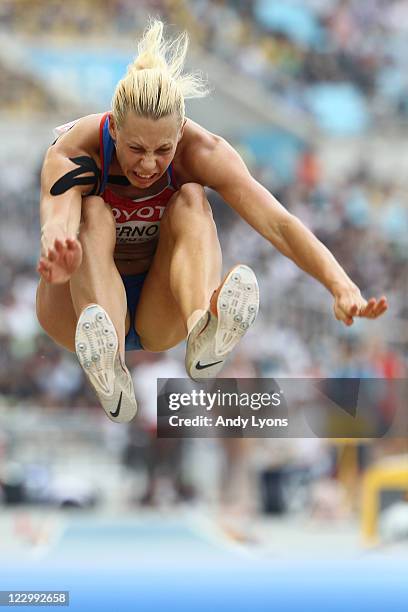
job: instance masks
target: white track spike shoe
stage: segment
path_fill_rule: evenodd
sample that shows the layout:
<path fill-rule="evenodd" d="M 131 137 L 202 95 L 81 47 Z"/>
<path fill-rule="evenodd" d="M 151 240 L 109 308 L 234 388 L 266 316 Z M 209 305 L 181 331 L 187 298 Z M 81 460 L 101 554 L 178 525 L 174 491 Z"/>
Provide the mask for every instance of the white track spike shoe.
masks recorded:
<path fill-rule="evenodd" d="M 211 299 L 209 310 L 200 318 L 192 329 L 188 337 L 185 364 L 188 375 L 194 380 L 216 377 L 222 368 L 227 357 L 255 320 L 258 312 L 259 304 L 259 290 L 257 281 L 254 273 L 248 266 L 239 264 L 229 272 L 220 286 L 214 293 Z"/>
<path fill-rule="evenodd" d="M 116 331 L 110 318 L 106 312 L 100 305 L 92 304 L 85 308 L 82 312 L 77 323 L 75 339 L 76 354 L 83 369 L 109 419 L 118 423 L 125 423 L 130 421 L 135 417 L 137 410 L 137 404 L 134 393 L 132 378 L 127 368 L 121 361 L 118 349 L 118 340 Z"/>

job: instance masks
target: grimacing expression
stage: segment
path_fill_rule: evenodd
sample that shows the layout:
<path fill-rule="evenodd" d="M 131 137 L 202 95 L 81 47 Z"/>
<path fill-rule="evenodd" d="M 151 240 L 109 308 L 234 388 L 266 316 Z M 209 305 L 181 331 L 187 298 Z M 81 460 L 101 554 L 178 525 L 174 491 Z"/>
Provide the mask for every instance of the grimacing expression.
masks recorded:
<path fill-rule="evenodd" d="M 165 173 L 175 154 L 178 142 L 181 138 L 183 129 L 178 118 L 174 115 L 167 116 L 156 120 L 139 116 L 129 111 L 121 126 L 117 127 L 112 115 L 110 119 L 110 132 L 115 142 L 117 158 L 123 172 L 132 185 L 141 188 L 147 188 L 155 182 Z"/>

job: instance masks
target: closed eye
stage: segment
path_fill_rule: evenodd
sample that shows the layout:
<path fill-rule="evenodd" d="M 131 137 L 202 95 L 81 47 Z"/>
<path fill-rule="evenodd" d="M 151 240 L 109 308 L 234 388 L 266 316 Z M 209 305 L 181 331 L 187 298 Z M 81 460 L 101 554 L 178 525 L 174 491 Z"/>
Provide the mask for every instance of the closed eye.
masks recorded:
<path fill-rule="evenodd" d="M 156 153 L 161 154 L 171 153 L 171 148 L 167 148 L 161 148 L 156 151 Z M 142 148 L 130 146 L 129 148 L 133 151 L 139 153 L 145 153 L 145 150 Z"/>

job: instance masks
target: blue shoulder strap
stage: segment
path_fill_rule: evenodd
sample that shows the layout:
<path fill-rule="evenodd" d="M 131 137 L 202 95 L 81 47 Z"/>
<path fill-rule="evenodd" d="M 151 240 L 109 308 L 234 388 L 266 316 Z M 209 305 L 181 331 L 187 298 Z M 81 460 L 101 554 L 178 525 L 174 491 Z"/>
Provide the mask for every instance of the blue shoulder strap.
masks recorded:
<path fill-rule="evenodd" d="M 105 190 L 108 180 L 109 169 L 113 153 L 114 147 L 114 143 L 112 138 L 109 132 L 109 116 L 107 116 L 104 123 L 102 130 L 102 144 L 103 148 L 102 167 L 102 174 L 99 192 L 101 195 Z"/>
<path fill-rule="evenodd" d="M 170 180 L 170 184 L 173 188 L 177 190 L 177 187 L 174 176 L 173 164 L 172 161 L 168 167 L 168 172 Z"/>

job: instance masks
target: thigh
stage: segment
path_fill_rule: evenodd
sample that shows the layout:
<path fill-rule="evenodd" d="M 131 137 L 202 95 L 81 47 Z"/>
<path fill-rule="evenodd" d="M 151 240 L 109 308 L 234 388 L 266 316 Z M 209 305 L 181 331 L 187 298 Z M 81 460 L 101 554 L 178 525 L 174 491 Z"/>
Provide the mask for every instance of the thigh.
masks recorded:
<path fill-rule="evenodd" d="M 135 327 L 145 349 L 153 351 L 163 351 L 176 345 L 186 337 L 187 331 L 183 316 L 171 290 L 170 265 L 176 248 L 184 236 L 188 236 L 188 246 L 194 241 L 202 241 L 206 248 L 214 250 L 214 257 L 209 257 L 207 262 L 199 261 L 188 265 L 213 265 L 215 272 L 208 271 L 207 277 L 213 280 L 212 286 L 206 287 L 209 301 L 212 291 L 218 286 L 221 263 L 220 248 L 210 207 L 202 186 L 194 184 L 186 184 L 175 194 L 167 206 L 161 221 L 160 235 L 157 250 L 142 290 L 135 318 Z M 176 271 L 173 264 L 171 273 L 183 275 L 183 268 Z M 188 286 L 188 290 L 193 291 L 198 288 Z M 190 273 L 188 282 L 191 283 L 191 268 Z M 187 265 L 185 261 L 177 265 Z"/>
<path fill-rule="evenodd" d="M 177 304 L 170 289 L 168 260 L 163 245 L 159 245 L 154 260 L 144 283 L 137 309 L 135 319 L 135 328 L 140 337 L 142 346 L 147 350 L 156 351 L 164 351 L 180 343 L 186 336 L 186 329 Z"/>

